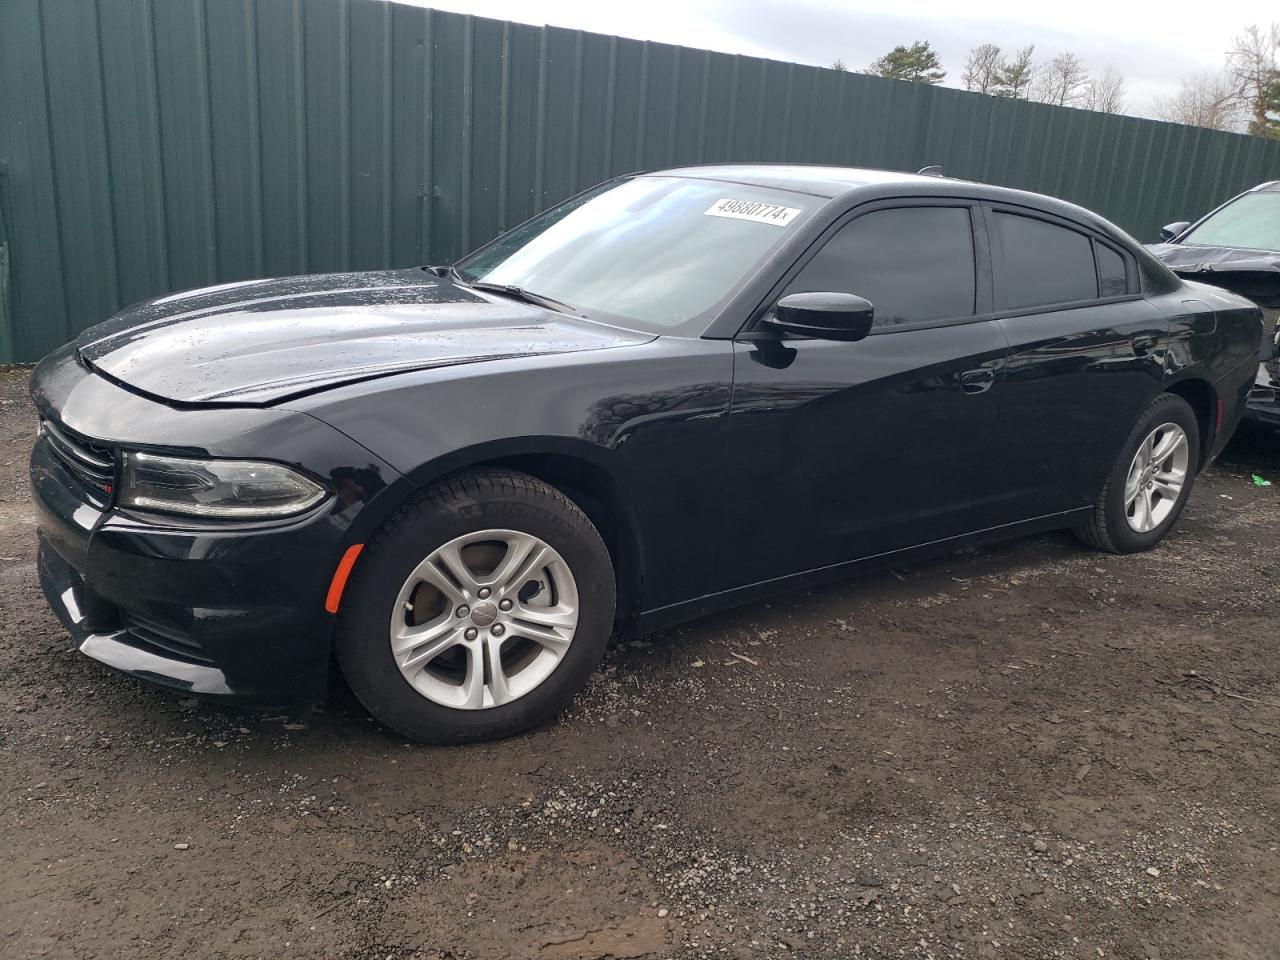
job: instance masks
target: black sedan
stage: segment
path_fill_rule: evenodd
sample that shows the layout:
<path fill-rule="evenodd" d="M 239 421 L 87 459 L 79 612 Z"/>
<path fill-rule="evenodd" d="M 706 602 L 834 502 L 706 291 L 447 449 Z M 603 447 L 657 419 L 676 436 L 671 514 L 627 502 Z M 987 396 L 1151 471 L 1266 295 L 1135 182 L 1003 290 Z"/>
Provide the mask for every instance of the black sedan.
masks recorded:
<path fill-rule="evenodd" d="M 1161 242 L 1150 247 L 1153 253 L 1181 277 L 1212 284 L 1248 297 L 1262 307 L 1270 329 L 1280 324 L 1280 180 L 1259 185 L 1235 197 L 1194 222 L 1183 221 L 1170 224 L 1161 230 Z M 1280 361 L 1276 360 L 1274 343 L 1264 345 L 1264 357 L 1246 407 L 1246 418 L 1263 426 L 1280 429 Z"/>
<path fill-rule="evenodd" d="M 455 265 L 236 283 L 149 300 L 92 329 L 39 364 L 30 387 L 42 424 L 31 458 L 44 592 L 84 654 L 138 677 L 195 694 L 266 703 L 319 697 L 334 655 L 353 691 L 385 724 L 413 738 L 453 742 L 506 735 L 554 715 L 590 677 L 612 633 L 636 634 L 761 596 L 980 541 L 1069 527 L 1095 548 L 1123 553 L 1153 548 L 1176 523 L 1199 469 L 1222 447 L 1242 413 L 1258 361 L 1262 328 L 1259 308 L 1227 291 L 1181 280 L 1108 221 L 1056 199 L 937 177 L 822 166 L 711 166 L 626 176 L 588 190 L 494 240 Z"/>

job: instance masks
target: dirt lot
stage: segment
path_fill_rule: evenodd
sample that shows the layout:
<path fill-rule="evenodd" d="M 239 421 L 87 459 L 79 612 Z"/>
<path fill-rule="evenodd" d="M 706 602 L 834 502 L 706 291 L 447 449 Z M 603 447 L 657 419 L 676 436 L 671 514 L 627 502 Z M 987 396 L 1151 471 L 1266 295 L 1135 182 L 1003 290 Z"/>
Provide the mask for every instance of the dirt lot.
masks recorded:
<path fill-rule="evenodd" d="M 1177 535 L 1152 554 L 1121 559 L 1088 552 L 1064 534 L 1033 538 L 722 615 L 617 648 L 568 716 L 553 727 L 504 743 L 459 749 L 423 749 L 386 734 L 341 694 L 316 716 L 252 716 L 153 690 L 72 653 L 37 592 L 24 468 L 33 425 L 20 372 L 0 376 L 0 957 L 588 958 L 610 956 L 1006 957 L 1268 958 L 1280 955 L 1280 577 L 1280 441 L 1238 441 L 1200 481 Z M 1278 485 L 1254 486 L 1254 471 Z"/>

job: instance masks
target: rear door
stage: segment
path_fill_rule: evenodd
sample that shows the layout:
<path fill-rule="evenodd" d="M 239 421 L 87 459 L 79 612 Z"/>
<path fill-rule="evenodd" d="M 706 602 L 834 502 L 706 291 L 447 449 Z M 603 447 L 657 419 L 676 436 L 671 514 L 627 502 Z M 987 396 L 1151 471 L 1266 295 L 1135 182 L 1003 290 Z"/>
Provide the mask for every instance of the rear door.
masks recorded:
<path fill-rule="evenodd" d="M 998 418 L 996 447 L 980 481 L 976 505 L 991 526 L 1089 506 L 1098 494 L 1121 446 L 1138 417 L 1161 388 L 1169 320 L 1141 295 L 1136 262 L 1123 248 L 1073 222 L 1023 208 L 991 204 L 986 210 L 992 254 L 995 304 L 1011 349 Z"/>
<path fill-rule="evenodd" d="M 749 583 L 822 567 L 956 535 L 969 529 L 976 467 L 989 452 L 1006 343 L 990 312 L 989 269 L 979 210 L 962 201 L 886 201 L 860 209 L 835 226 L 775 290 L 770 303 L 789 293 L 820 291 L 854 293 L 872 301 L 876 318 L 871 334 L 859 343 L 745 334 L 736 344 L 728 471 L 734 515 L 726 521 L 725 578 L 730 583 Z"/>

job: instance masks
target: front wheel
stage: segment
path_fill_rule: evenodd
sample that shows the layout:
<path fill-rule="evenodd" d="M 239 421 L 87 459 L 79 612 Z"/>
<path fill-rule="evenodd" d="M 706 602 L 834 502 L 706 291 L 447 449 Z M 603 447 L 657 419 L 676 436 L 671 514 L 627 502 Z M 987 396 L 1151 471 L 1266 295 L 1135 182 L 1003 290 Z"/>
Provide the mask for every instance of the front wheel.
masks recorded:
<path fill-rule="evenodd" d="M 1151 549 L 1167 535 L 1180 515 L 1190 494 L 1199 462 L 1199 425 L 1193 410 L 1184 399 L 1173 394 L 1162 394 L 1144 412 L 1126 441 L 1093 508 L 1092 516 L 1074 529 L 1078 537 L 1093 547 L 1115 553 L 1133 553 Z"/>
<path fill-rule="evenodd" d="M 533 726 L 556 714 L 584 684 L 603 654 L 614 619 L 615 579 L 607 548 L 586 515 L 560 492 L 528 475 L 495 471 L 465 475 L 432 488 L 393 517 L 364 551 L 348 589 L 339 618 L 338 659 L 354 693 L 376 718 L 407 737 L 430 742 L 453 743 L 502 737 Z"/>

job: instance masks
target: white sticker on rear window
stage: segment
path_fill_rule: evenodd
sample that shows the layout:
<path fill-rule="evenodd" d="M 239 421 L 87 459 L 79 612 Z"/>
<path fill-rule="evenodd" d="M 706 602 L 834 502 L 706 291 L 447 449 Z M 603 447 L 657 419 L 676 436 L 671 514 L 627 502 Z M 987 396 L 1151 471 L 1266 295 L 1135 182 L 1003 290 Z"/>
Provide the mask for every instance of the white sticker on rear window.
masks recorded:
<path fill-rule="evenodd" d="M 799 213 L 801 209 L 753 201 L 725 198 L 716 201 L 710 208 L 705 211 L 705 215 L 737 219 L 763 223 L 784 227 Z"/>

